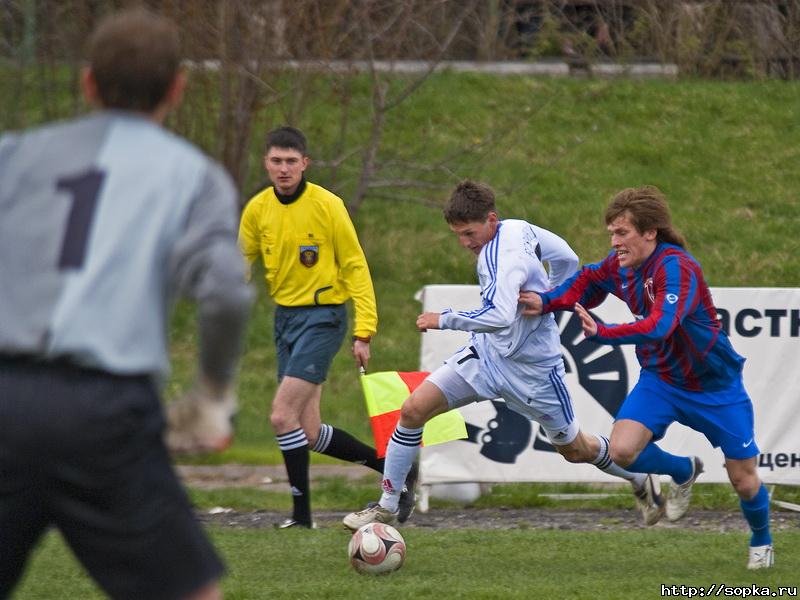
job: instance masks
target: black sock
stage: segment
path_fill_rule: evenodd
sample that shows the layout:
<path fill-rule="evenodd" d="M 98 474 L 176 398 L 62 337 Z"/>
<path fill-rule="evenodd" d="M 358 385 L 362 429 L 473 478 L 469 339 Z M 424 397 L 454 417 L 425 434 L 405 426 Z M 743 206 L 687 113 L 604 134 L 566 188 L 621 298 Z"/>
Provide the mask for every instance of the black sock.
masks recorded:
<path fill-rule="evenodd" d="M 322 424 L 317 442 L 313 448 L 314 451 L 323 454 L 345 461 L 362 464 L 378 472 L 383 473 L 385 459 L 377 457 L 376 449 L 360 441 L 345 431 L 326 424 Z"/>
<path fill-rule="evenodd" d="M 304 430 L 302 428 L 276 436 L 282 452 L 293 499 L 293 519 L 303 524 L 310 525 L 311 521 L 309 474 L 309 447 Z"/>

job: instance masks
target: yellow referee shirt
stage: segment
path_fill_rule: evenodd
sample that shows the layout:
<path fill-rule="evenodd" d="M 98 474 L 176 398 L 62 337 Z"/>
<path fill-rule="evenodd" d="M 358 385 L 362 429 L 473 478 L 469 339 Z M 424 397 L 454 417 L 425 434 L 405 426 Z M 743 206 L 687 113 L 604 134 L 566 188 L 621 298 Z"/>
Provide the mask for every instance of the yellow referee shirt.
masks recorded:
<path fill-rule="evenodd" d="M 249 265 L 260 256 L 265 267 L 267 283 L 272 297 L 277 304 L 284 306 L 307 306 L 345 303 L 349 297 L 353 299 L 355 311 L 354 335 L 361 337 L 373 336 L 377 330 L 377 311 L 374 291 L 366 259 L 343 201 L 338 197 L 320 186 L 305 181 L 305 188 L 299 197 L 288 204 L 283 204 L 277 197 L 272 186 L 251 198 L 242 215 L 239 233 L 239 245 Z"/>

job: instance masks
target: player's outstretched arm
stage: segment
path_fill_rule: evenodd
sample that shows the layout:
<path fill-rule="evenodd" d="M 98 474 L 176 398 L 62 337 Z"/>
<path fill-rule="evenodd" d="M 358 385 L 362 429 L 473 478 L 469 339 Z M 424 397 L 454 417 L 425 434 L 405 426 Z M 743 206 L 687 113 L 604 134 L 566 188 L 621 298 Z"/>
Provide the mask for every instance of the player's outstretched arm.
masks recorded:
<path fill-rule="evenodd" d="M 440 313 L 432 312 L 426 312 L 421 314 L 417 317 L 416 324 L 417 327 L 420 332 L 424 332 L 430 329 L 440 329 Z"/>
<path fill-rule="evenodd" d="M 198 376 L 195 383 L 184 396 L 167 406 L 168 427 L 166 442 L 172 452 L 186 453 L 222 450 L 229 446 L 233 438 L 232 418 L 236 410 L 235 386 L 238 361 L 242 348 L 245 328 L 253 293 L 246 281 L 245 266 L 236 241 L 235 191 L 228 177 L 218 165 L 213 165 L 198 190 L 182 236 L 175 246 L 171 259 L 171 278 L 178 294 L 196 301 L 199 333 Z"/>

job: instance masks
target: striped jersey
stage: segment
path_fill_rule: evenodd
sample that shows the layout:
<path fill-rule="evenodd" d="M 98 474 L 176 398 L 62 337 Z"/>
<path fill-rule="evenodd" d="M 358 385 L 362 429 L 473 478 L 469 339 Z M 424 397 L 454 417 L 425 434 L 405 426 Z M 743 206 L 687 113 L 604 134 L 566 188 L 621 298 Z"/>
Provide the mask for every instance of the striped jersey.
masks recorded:
<path fill-rule="evenodd" d="M 613 250 L 602 262 L 585 266 L 559 287 L 542 295 L 544 311 L 573 310 L 576 301 L 588 309 L 598 306 L 609 293 L 623 300 L 635 316 L 635 322 L 626 324 L 605 324 L 598 322 L 598 333 L 592 340 L 610 345 L 635 344 L 637 357 L 642 368 L 655 374 L 666 383 L 689 391 L 713 391 L 725 388 L 740 376 L 745 359 L 735 352 L 717 317 L 717 313 L 699 263 L 685 250 L 675 245 L 661 242 L 643 264 L 636 268 L 622 268 Z"/>
<path fill-rule="evenodd" d="M 442 313 L 439 324 L 441 329 L 453 329 L 473 332 L 473 337 L 478 336 L 480 345 L 489 344 L 502 357 L 528 363 L 551 361 L 561 357 L 560 337 L 553 315 L 533 317 L 523 316 L 518 301 L 520 290 L 545 290 L 556 286 L 574 272 L 578 265 L 578 257 L 563 239 L 551 232 L 521 220 L 506 219 L 499 222 L 495 236 L 479 252 L 477 268 L 482 304 L 476 310 L 454 312 L 449 310 Z M 550 274 L 544 267 L 543 262 L 549 262 Z"/>
<path fill-rule="evenodd" d="M 160 378 L 168 372 L 167 332 L 170 301 L 178 294 L 199 301 L 201 372 L 216 383 L 225 383 L 232 377 L 251 296 L 236 242 L 236 190 L 225 171 L 190 144 L 140 114 L 111 110 L 0 137 L 0 355 L 60 360 L 121 375 L 148 374 Z"/>

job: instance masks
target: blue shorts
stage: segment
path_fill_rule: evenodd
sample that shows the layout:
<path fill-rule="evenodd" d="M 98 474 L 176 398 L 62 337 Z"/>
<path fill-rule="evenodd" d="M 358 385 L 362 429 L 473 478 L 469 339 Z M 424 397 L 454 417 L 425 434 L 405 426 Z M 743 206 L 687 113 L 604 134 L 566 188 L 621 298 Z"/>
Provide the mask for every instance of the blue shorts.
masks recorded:
<path fill-rule="evenodd" d="M 754 415 L 752 403 L 743 385 L 741 375 L 726 389 L 710 392 L 695 392 L 685 390 L 669 385 L 650 372 L 642 370 L 639 381 L 624 402 L 616 416 L 616 420 L 627 419 L 637 421 L 652 431 L 654 441 L 661 440 L 670 424 L 677 422 L 703 434 L 715 448 L 720 446 L 725 457 L 731 459 L 745 459 L 758 455 L 760 451 L 754 439 Z"/>
<path fill-rule="evenodd" d="M 332 305 L 292 307 L 277 306 L 275 311 L 274 332 L 278 363 L 278 382 L 286 375 L 317 384 L 324 382 L 333 359 L 341 346 L 347 329 L 347 316 L 346 305 Z"/>

